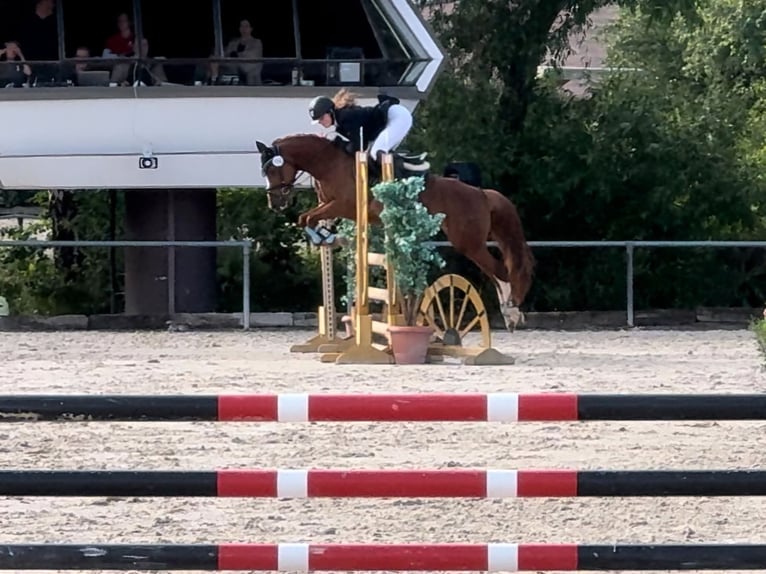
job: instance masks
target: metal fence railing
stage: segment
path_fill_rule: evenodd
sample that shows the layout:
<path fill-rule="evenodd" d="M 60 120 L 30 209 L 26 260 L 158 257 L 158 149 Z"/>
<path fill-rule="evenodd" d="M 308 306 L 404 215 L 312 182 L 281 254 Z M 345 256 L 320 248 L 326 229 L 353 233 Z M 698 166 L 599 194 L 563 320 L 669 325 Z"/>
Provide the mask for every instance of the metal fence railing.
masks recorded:
<path fill-rule="evenodd" d="M 624 248 L 626 253 L 626 315 L 627 325 L 631 327 L 635 326 L 634 293 L 634 251 L 638 248 L 766 248 L 766 241 L 629 241 L 532 241 L 528 242 L 531 247 L 562 248 Z M 29 247 L 43 249 L 58 247 L 192 247 L 218 247 L 241 248 L 243 256 L 243 280 L 242 299 L 243 329 L 250 329 L 250 295 L 251 285 L 249 259 L 253 244 L 249 241 L 49 241 L 27 240 L 0 240 L 0 247 Z M 434 241 L 426 243 L 439 247 L 451 247 L 448 241 Z M 174 297 L 173 282 L 169 281 L 169 300 Z M 487 242 L 487 246 L 496 246 L 496 242 Z"/>
<path fill-rule="evenodd" d="M 60 247 L 162 247 L 171 249 L 176 247 L 195 248 L 214 248 L 218 247 L 231 248 L 240 248 L 242 252 L 243 263 L 242 314 L 243 329 L 247 331 L 250 327 L 250 268 L 249 261 L 252 248 L 252 242 L 248 240 L 210 241 L 90 241 L 63 240 L 57 241 L 33 240 L 0 240 L 0 247 L 26 247 L 38 249 L 46 249 Z M 171 315 L 174 311 L 175 297 L 174 265 L 171 259 L 168 266 L 169 270 L 168 285 L 168 299 Z"/>
<path fill-rule="evenodd" d="M 624 248 L 626 252 L 626 313 L 627 325 L 631 327 L 635 326 L 634 294 L 634 252 L 636 248 L 766 248 L 766 241 L 627 241 L 529 241 L 528 244 L 532 247 L 567 248 Z M 446 247 L 452 245 L 446 241 L 434 241 L 427 243 L 439 247 Z M 487 246 L 496 246 L 496 242 L 487 242 Z"/>

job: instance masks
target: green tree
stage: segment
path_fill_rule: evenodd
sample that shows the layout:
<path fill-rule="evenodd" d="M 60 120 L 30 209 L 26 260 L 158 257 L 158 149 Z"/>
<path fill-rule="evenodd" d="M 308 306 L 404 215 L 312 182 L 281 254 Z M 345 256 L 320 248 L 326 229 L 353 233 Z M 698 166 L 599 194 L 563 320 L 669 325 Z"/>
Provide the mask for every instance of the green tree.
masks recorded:
<path fill-rule="evenodd" d="M 237 188 L 219 190 L 217 195 L 218 211 L 218 239 L 251 239 L 254 243 L 250 264 L 251 284 L 251 308 L 252 312 L 277 310 L 286 311 L 313 311 L 322 301 L 318 250 L 309 246 L 302 229 L 294 224 L 300 211 L 305 210 L 313 199 L 313 194 L 308 191 L 297 196 L 296 205 L 283 212 L 275 212 L 268 209 L 265 194 L 256 189 Z M 220 249 L 218 255 L 218 266 L 220 290 L 219 311 L 226 312 L 241 310 L 242 270 L 241 252 L 230 249 Z M 336 285 L 342 278 L 339 268 L 336 272 Z"/>
<path fill-rule="evenodd" d="M 420 0 L 419 5 L 424 10 L 447 53 L 445 69 L 433 92 L 418 114 L 418 122 L 412 138 L 413 143 L 432 152 L 437 163 L 460 159 L 479 163 L 489 180 L 497 182 L 506 189 L 516 189 L 516 166 L 521 150 L 518 139 L 526 124 L 527 111 L 534 99 L 538 66 L 549 56 L 559 63 L 569 54 L 571 35 L 587 28 L 591 12 L 614 2 L 607 0 L 462 0 L 455 2 Z M 679 13 L 695 14 L 696 0 L 622 0 L 619 4 L 633 10 L 642 7 L 651 14 L 652 21 L 665 22 Z"/>
<path fill-rule="evenodd" d="M 78 252 L 80 256 L 69 260 L 69 265 L 62 266 L 57 255 L 60 249 L 43 250 L 35 248 L 14 247 L 0 249 L 0 292 L 8 299 L 13 313 L 30 313 L 47 315 L 77 313 L 108 313 L 110 309 L 110 297 L 112 293 L 109 250 L 102 248 L 86 248 Z M 72 200 L 75 204 L 66 222 L 66 226 L 71 238 L 100 240 L 108 239 L 109 208 L 107 192 L 73 193 Z M 0 233 L 0 237 L 10 239 L 32 239 L 40 235 L 49 237 L 53 228 L 50 214 L 45 213 L 41 221 L 31 224 L 27 224 L 23 230 L 12 228 Z M 39 192 L 28 203 L 50 208 L 50 195 L 46 192 Z M 122 202 L 117 202 L 118 221 L 122 222 Z M 118 249 L 117 266 L 121 265 L 121 253 Z"/>
<path fill-rule="evenodd" d="M 529 239 L 733 239 L 757 236 L 762 228 L 764 126 L 756 61 L 760 56 L 763 10 L 726 0 L 662 6 L 648 1 L 631 2 L 611 33 L 610 64 L 642 71 L 608 75 L 583 99 L 568 97 L 557 88 L 554 75 L 543 81 L 534 75 L 546 52 L 560 58 L 566 51 L 563 35 L 581 27 L 588 12 L 602 3 L 557 3 L 556 10 L 571 9 L 557 29 L 546 15 L 543 2 L 494 3 L 495 12 L 484 13 L 470 1 L 457 3 L 453 13 L 441 12 L 434 22 L 449 53 L 448 70 L 417 118 L 416 145 L 434 152 L 436 163 L 459 159 L 479 162 L 488 182 L 509 194 L 520 208 Z M 761 296 L 757 282 L 764 272 L 761 257 L 749 252 L 666 250 L 636 254 L 639 306 L 750 305 Z M 538 251 L 537 279 L 529 299 L 533 310 L 618 308 L 624 304 L 624 263 L 622 254 L 600 250 Z M 513 13 L 502 23 L 492 26 L 484 17 L 498 18 L 503 10 Z M 519 31 L 513 38 L 506 24 Z"/>
<path fill-rule="evenodd" d="M 309 193 L 300 194 L 296 206 L 278 214 L 268 209 L 264 194 L 252 189 L 223 189 L 218 192 L 218 238 L 223 239 L 251 238 L 255 243 L 250 261 L 252 311 L 286 310 L 311 311 L 321 302 L 321 291 L 318 250 L 309 248 L 302 231 L 293 224 L 301 207 L 305 208 L 311 197 Z M 110 249 L 88 247 L 79 251 L 81 256 L 65 269 L 58 265 L 55 251 L 16 247 L 0 249 L 0 293 L 8 299 L 14 314 L 108 313 L 111 309 Z M 88 240 L 109 240 L 110 205 L 107 192 L 76 192 L 71 195 L 75 206 L 65 224 L 72 238 Z M 241 251 L 222 247 L 217 253 L 219 294 L 217 310 L 223 312 L 241 311 L 242 275 Z M 12 239 L 28 239 L 39 234 L 50 237 L 53 226 L 50 217 L 46 215 L 40 222 L 20 230 L 13 228 L 0 233 L 0 237 Z M 118 193 L 116 239 L 123 237 L 121 225 L 124 220 L 123 195 Z M 122 291 L 123 248 L 115 249 L 119 277 L 116 289 Z M 37 205 L 50 208 L 48 192 L 41 192 L 34 198 Z M 340 284 L 343 271 L 339 266 L 336 270 L 336 282 Z"/>

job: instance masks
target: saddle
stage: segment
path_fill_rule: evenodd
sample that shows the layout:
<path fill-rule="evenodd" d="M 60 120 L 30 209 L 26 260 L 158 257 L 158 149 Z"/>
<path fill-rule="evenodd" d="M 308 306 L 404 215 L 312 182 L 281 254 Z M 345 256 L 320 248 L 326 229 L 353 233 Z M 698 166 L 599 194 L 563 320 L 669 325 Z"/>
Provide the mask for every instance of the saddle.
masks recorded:
<path fill-rule="evenodd" d="M 425 159 L 428 153 L 414 154 L 406 152 L 393 152 L 394 179 L 403 179 L 414 176 L 426 178 L 430 168 L 430 163 Z M 382 181 L 381 167 L 376 160 L 372 160 L 369 164 L 369 169 L 368 173 L 370 187 L 371 187 Z"/>
<path fill-rule="evenodd" d="M 426 177 L 430 168 L 430 163 L 426 160 L 427 152 L 419 154 L 413 154 L 406 152 L 397 152 L 393 152 L 394 179 L 402 179 L 414 176 Z M 370 165 L 371 169 L 370 172 L 371 184 L 373 185 L 381 181 L 380 168 L 374 160 Z"/>
<path fill-rule="evenodd" d="M 394 163 L 394 179 L 401 179 L 414 176 L 426 177 L 430 168 L 430 164 L 426 159 L 428 152 L 417 154 L 402 150 L 392 152 Z M 369 169 L 368 174 L 370 187 L 380 182 L 381 178 L 380 167 L 375 158 L 370 158 Z M 349 155 L 353 155 L 354 151 L 353 145 L 341 136 L 337 136 L 330 141 Z"/>

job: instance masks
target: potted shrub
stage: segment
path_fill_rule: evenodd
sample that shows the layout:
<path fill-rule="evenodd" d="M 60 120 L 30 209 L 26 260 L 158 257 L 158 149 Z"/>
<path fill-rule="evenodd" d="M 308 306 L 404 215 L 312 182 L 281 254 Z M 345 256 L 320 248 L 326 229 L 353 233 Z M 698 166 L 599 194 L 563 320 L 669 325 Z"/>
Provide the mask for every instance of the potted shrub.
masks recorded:
<path fill-rule="evenodd" d="M 431 326 L 416 326 L 417 313 L 425 290 L 428 285 L 428 273 L 431 265 L 444 266 L 444 261 L 434 246 L 425 245 L 439 230 L 445 215 L 440 213 L 431 215 L 419 200 L 419 195 L 424 189 L 424 179 L 418 176 L 390 182 L 381 182 L 372 188 L 372 195 L 384 205 L 380 217 L 385 231 L 384 252 L 393 267 L 397 286 L 400 293 L 405 326 L 389 326 L 391 345 L 396 362 L 400 364 L 425 363 L 428 347 L 433 331 Z"/>

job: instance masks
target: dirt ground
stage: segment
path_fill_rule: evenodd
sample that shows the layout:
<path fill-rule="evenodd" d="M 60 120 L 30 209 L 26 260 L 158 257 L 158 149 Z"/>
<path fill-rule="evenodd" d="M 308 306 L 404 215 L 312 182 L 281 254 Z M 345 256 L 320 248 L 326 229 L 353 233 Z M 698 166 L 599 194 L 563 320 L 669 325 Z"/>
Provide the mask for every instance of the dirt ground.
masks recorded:
<path fill-rule="evenodd" d="M 414 366 L 342 366 L 319 363 L 315 355 L 290 354 L 289 345 L 310 337 L 308 332 L 160 333 L 0 333 L 0 387 L 3 394 L 26 393 L 75 394 L 82 393 L 169 394 L 303 392 L 437 392 L 550 391 L 636 393 L 763 392 L 766 379 L 753 335 L 746 330 L 697 332 L 638 330 L 602 332 L 522 332 L 495 335 L 495 347 L 518 358 L 515 366 L 468 367 L 457 364 Z M 766 466 L 766 424 L 757 422 L 474 423 L 77 423 L 0 424 L 0 465 L 5 469 L 214 470 L 218 468 L 444 468 L 449 467 L 620 469 L 744 469 Z M 758 498 L 510 499 L 497 500 L 253 499 L 0 498 L 0 543 L 68 542 L 95 543 L 359 542 L 572 542 L 577 543 L 766 542 L 766 501 Z"/>

